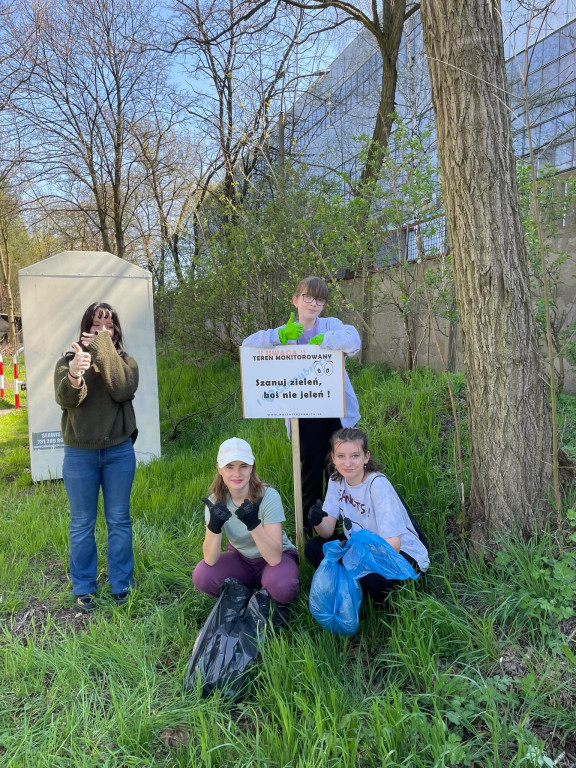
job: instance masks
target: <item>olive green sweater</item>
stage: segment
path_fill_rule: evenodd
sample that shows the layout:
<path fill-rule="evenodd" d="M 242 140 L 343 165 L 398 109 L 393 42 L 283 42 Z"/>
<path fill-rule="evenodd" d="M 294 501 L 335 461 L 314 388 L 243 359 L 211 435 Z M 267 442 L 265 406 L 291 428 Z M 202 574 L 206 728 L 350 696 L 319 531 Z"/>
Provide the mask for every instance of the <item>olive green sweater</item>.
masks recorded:
<path fill-rule="evenodd" d="M 117 445 L 131 437 L 137 428 L 132 401 L 138 385 L 138 366 L 132 358 L 121 358 L 115 348 L 111 337 L 106 331 L 99 331 L 87 350 L 91 355 L 91 366 L 85 373 L 80 388 L 73 387 L 68 377 L 70 355 L 61 357 L 57 364 L 54 375 L 55 399 L 63 410 L 61 425 L 63 441 L 67 445 L 79 448 L 100 449 Z"/>

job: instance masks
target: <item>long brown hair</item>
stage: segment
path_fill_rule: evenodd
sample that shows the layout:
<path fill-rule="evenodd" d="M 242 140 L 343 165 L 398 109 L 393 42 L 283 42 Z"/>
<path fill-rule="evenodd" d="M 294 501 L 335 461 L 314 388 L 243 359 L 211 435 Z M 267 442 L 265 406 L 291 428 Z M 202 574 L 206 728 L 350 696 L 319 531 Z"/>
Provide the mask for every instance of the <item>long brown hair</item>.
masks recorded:
<path fill-rule="evenodd" d="M 330 459 L 331 479 L 336 481 L 342 479 L 341 475 L 336 469 L 332 461 L 332 457 L 336 448 L 340 443 L 347 442 L 355 442 L 360 445 L 364 453 L 369 452 L 367 435 L 361 430 L 356 428 L 342 428 L 331 435 L 331 450 Z M 370 456 L 365 465 L 365 472 L 374 472 L 381 471 L 381 466 Z"/>
<path fill-rule="evenodd" d="M 85 311 L 80 324 L 80 340 L 83 332 L 89 333 L 95 317 L 108 319 L 112 320 L 114 332 L 112 336 L 112 340 L 119 355 L 124 359 L 127 355 L 125 348 L 124 349 L 123 335 L 118 315 L 116 311 L 110 304 L 103 302 L 93 302 Z"/>
<path fill-rule="evenodd" d="M 249 481 L 248 497 L 251 502 L 257 501 L 260 497 L 264 495 L 267 486 L 258 476 L 255 469 L 255 465 L 253 465 Z M 217 472 L 211 485 L 208 490 L 208 495 L 212 497 L 216 503 L 222 502 L 225 503 L 228 489 L 223 480 L 222 476 Z"/>

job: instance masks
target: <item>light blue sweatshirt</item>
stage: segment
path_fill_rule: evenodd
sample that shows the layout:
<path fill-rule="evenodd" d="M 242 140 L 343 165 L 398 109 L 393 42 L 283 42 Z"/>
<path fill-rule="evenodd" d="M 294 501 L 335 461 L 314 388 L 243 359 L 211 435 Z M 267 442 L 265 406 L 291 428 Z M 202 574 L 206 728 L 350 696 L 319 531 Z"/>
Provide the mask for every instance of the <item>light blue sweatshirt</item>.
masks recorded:
<path fill-rule="evenodd" d="M 330 318 L 318 317 L 312 329 L 305 331 L 298 340 L 297 344 L 308 344 L 310 338 L 321 333 L 325 335 L 319 347 L 329 349 L 342 350 L 346 357 L 353 356 L 358 353 L 361 347 L 361 342 L 359 334 L 354 326 L 345 324 L 337 318 Z M 342 427 L 354 427 L 360 418 L 358 401 L 347 373 L 344 370 L 345 390 L 345 415 L 341 419 Z M 257 331 L 242 341 L 242 346 L 268 348 L 281 345 L 278 333 L 279 328 Z"/>

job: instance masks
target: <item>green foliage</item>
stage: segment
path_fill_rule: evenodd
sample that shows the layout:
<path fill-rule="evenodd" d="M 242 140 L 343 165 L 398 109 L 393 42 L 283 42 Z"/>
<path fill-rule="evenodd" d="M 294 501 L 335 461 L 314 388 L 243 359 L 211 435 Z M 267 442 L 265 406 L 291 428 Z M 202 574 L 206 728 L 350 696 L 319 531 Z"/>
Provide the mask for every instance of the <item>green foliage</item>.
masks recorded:
<path fill-rule="evenodd" d="M 576 563 L 573 550 L 561 556 L 548 551 L 545 545 L 534 542 L 531 548 L 518 544 L 512 543 L 497 553 L 494 565 L 496 571 L 502 575 L 515 570 L 514 589 L 507 591 L 507 597 L 517 602 L 517 606 L 530 618 L 557 622 L 573 616 L 576 597 Z"/>
<path fill-rule="evenodd" d="M 173 337 L 184 350 L 191 347 L 209 354 L 225 352 L 234 354 L 244 337 L 258 329 L 274 327 L 285 322 L 295 288 L 300 280 L 308 274 L 319 274 L 327 279 L 357 256 L 358 231 L 355 227 L 357 215 L 352 206 L 346 205 L 334 184 L 305 176 L 305 170 L 291 172 L 287 168 L 281 192 L 272 197 L 264 185 L 254 188 L 239 206 L 220 201 L 205 208 L 201 248 L 194 271 L 189 275 L 185 285 L 174 295 Z"/>
<path fill-rule="evenodd" d="M 19 299 L 18 270 L 34 262 L 37 255 L 36 243 L 32 242 L 22 217 L 23 205 L 17 194 L 12 191 L 4 173 L 0 179 L 0 311 L 7 313 L 10 300 L 12 300 L 14 309 L 17 313 L 20 304 Z"/>
<path fill-rule="evenodd" d="M 386 223 L 388 232 L 397 231 L 411 222 L 421 222 L 420 232 L 419 255 L 426 257 L 425 240 L 435 233 L 434 216 L 441 212 L 439 201 L 439 172 L 432 155 L 428 148 L 432 129 L 428 127 L 418 134 L 411 133 L 407 125 L 397 119 L 395 123 L 395 130 L 388 150 L 385 155 L 380 176 L 380 186 L 373 191 L 380 201 L 379 212 Z M 406 259 L 400 244 L 396 261 L 400 263 Z"/>
<path fill-rule="evenodd" d="M 425 146 L 430 134 L 414 136 L 398 121 L 390 149 L 385 154 L 379 179 L 371 179 L 360 187 L 354 187 L 352 179 L 341 173 L 335 181 L 311 177 L 307 168 L 294 169 L 286 165 L 280 179 L 255 185 L 241 201 L 213 200 L 204 206 L 195 266 L 183 286 L 162 297 L 162 307 L 172 307 L 172 322 L 162 322 L 171 327 L 172 338 L 183 350 L 193 346 L 202 353 L 234 353 L 244 337 L 257 329 L 274 327 L 285 322 L 295 286 L 306 274 L 318 274 L 330 281 L 344 269 L 366 277 L 366 289 L 361 297 L 339 299 L 328 310 L 332 314 L 354 309 L 371 324 L 371 311 L 384 305 L 394 307 L 404 319 L 415 322 L 425 300 L 416 265 L 400 270 L 375 271 L 376 266 L 399 264 L 406 266 L 406 222 L 419 222 L 413 230 L 420 262 L 436 250 L 432 245 L 438 225 L 438 173 Z M 454 301 L 447 286 L 450 266 L 445 264 L 440 281 L 428 285 L 431 309 L 455 317 Z M 418 343 L 418 332 L 406 324 L 407 342 L 415 365 Z M 368 140 L 360 138 L 366 152 Z"/>

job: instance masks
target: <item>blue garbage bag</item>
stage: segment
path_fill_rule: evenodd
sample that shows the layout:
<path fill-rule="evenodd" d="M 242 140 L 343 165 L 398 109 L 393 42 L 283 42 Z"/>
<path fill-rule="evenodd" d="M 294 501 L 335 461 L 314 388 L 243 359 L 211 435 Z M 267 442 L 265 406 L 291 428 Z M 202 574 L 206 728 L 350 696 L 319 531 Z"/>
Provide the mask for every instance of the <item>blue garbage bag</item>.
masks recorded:
<path fill-rule="evenodd" d="M 376 573 L 388 579 L 396 579 L 400 580 L 411 579 L 416 580 L 418 575 L 410 564 L 403 556 L 396 552 L 390 544 L 377 534 L 368 530 L 360 530 L 351 534 L 350 538 L 346 543 L 342 557 L 343 566 L 357 579 L 361 578 L 369 573 Z"/>
<path fill-rule="evenodd" d="M 335 634 L 350 635 L 357 631 L 359 620 L 359 610 L 362 599 L 362 591 L 359 579 L 369 573 L 376 573 L 388 579 L 417 579 L 418 577 L 412 566 L 381 537 L 370 531 L 362 530 L 353 533 L 343 545 L 338 541 L 330 541 L 323 545 L 324 558 L 313 577 L 309 597 L 309 608 L 312 615 L 323 628 Z"/>
<path fill-rule="evenodd" d="M 362 598 L 362 591 L 358 580 L 353 577 L 342 563 L 342 559 L 345 549 L 339 541 L 330 541 L 325 543 L 323 547 L 324 557 L 313 577 L 309 597 L 309 608 L 312 615 L 323 628 L 335 634 L 350 635 L 355 633 L 358 627 L 358 619 L 359 609 Z"/>

